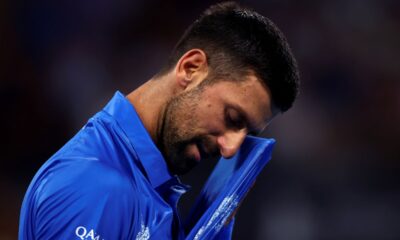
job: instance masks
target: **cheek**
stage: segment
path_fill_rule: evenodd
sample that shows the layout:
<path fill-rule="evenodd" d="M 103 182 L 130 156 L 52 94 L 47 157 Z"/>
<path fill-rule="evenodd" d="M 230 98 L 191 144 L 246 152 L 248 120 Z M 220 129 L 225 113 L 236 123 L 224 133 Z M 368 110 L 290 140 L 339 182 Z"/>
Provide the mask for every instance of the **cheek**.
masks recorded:
<path fill-rule="evenodd" d="M 199 128 L 204 131 L 204 134 L 218 135 L 220 133 L 224 130 L 225 126 L 224 122 L 224 117 L 223 108 L 218 106 L 217 104 L 213 104 L 209 102 L 208 102 L 198 108 L 198 112 L 197 117 L 199 118 L 194 121 L 195 122 L 196 122 Z"/>
<path fill-rule="evenodd" d="M 204 129 L 203 119 L 204 117 L 202 111 L 200 111 L 198 106 L 194 106 L 192 107 L 186 108 L 181 111 L 179 115 L 179 119 L 178 119 L 173 123 L 176 127 L 177 134 L 181 139 L 188 140 L 199 135 L 203 134 L 203 127 Z"/>

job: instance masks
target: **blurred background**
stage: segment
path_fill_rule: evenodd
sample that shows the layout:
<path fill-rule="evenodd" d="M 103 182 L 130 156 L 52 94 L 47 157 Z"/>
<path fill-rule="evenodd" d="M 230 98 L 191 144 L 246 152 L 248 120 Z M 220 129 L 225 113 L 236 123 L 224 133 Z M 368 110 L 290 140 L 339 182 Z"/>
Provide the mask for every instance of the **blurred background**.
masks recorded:
<path fill-rule="evenodd" d="M 285 34 L 299 62 L 302 78 L 301 94 L 293 109 L 275 119 L 263 136 L 276 138 L 277 143 L 272 160 L 259 177 L 257 183 L 244 202 L 237 215 L 234 239 L 304 240 L 335 239 L 400 239 L 400 54 L 400 2 L 395 0 L 313 1 L 276 0 L 260 1 L 241 1 L 273 20 Z M 157 72 L 185 28 L 213 1 L 73 0 L 6 1 L 0 1 L 0 101 L 1 107 L 0 196 L 0 240 L 17 239 L 19 212 L 24 194 L 34 174 L 43 163 L 78 131 L 92 115 L 101 109 L 117 89 L 126 94 L 150 78 Z M 185 182 L 199 187 L 210 167 L 200 166 L 193 174 L 184 178 Z M 181 206 L 184 215 L 196 194 L 195 190 L 182 199 Z"/>

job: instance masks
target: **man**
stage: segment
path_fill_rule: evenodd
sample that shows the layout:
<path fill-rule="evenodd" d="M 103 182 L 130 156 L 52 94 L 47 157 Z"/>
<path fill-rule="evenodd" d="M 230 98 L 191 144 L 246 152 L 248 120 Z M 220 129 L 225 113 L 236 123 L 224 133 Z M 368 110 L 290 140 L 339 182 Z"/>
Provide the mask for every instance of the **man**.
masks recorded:
<path fill-rule="evenodd" d="M 257 134 L 265 128 L 274 116 L 289 109 L 297 95 L 298 77 L 296 62 L 282 34 L 272 22 L 253 11 L 244 9 L 233 3 L 222 3 L 210 7 L 187 30 L 176 46 L 164 68 L 150 80 L 126 96 L 118 92 L 102 111 L 89 120 L 82 130 L 44 164 L 34 178 L 27 192 L 22 206 L 19 233 L 19 239 L 180 239 L 184 237 L 176 207 L 178 199 L 187 189 L 176 176 L 186 173 L 201 161 L 208 161 L 219 156 L 230 158 L 236 153 L 247 134 Z"/>

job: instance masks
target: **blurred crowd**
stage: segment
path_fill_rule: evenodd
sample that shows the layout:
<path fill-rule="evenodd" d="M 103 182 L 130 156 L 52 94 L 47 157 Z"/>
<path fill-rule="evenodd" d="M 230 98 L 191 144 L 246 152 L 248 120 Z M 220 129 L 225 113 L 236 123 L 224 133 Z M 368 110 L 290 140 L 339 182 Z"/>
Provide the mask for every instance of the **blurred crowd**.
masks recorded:
<path fill-rule="evenodd" d="M 277 140 L 272 160 L 262 173 L 237 214 L 234 239 L 304 240 L 337 239 L 400 239 L 400 110 L 400 2 L 393 0 L 316 1 L 272 0 L 262 1 L 250 0 L 241 2 L 273 20 L 285 34 L 299 63 L 302 80 L 301 93 L 293 109 L 276 118 L 263 135 Z M 18 227 L 19 209 L 28 184 L 39 167 L 86 123 L 88 118 L 101 109 L 117 89 L 127 94 L 157 72 L 184 30 L 206 7 L 216 1 L 106 0 L 44 0 L 34 1 L 22 0 L 12 1 L 0 1 L 0 101 L 1 107 L 0 196 L 0 240 L 16 239 Z M 212 166 L 201 166 L 192 174 L 184 177 L 186 183 L 199 187 Z M 186 213 L 195 195 L 195 191 L 181 202 L 182 214 Z"/>

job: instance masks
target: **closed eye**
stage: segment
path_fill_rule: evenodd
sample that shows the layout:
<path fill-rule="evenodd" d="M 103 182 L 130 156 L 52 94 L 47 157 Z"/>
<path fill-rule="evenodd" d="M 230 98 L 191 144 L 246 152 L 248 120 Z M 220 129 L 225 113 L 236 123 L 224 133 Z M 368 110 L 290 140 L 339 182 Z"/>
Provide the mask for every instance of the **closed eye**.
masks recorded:
<path fill-rule="evenodd" d="M 233 129 L 237 130 L 246 129 L 248 135 L 257 136 L 260 134 L 262 129 L 258 130 L 257 128 L 252 128 L 244 112 L 240 109 L 236 109 L 235 107 L 229 106 L 225 109 L 225 114 L 224 119 L 225 117 L 225 123 L 227 127 Z"/>
<path fill-rule="evenodd" d="M 240 129 L 246 128 L 246 124 L 247 125 L 244 118 L 243 117 L 239 112 L 232 108 L 227 108 L 225 112 L 225 121 L 228 128 L 231 128 L 239 130 Z"/>

